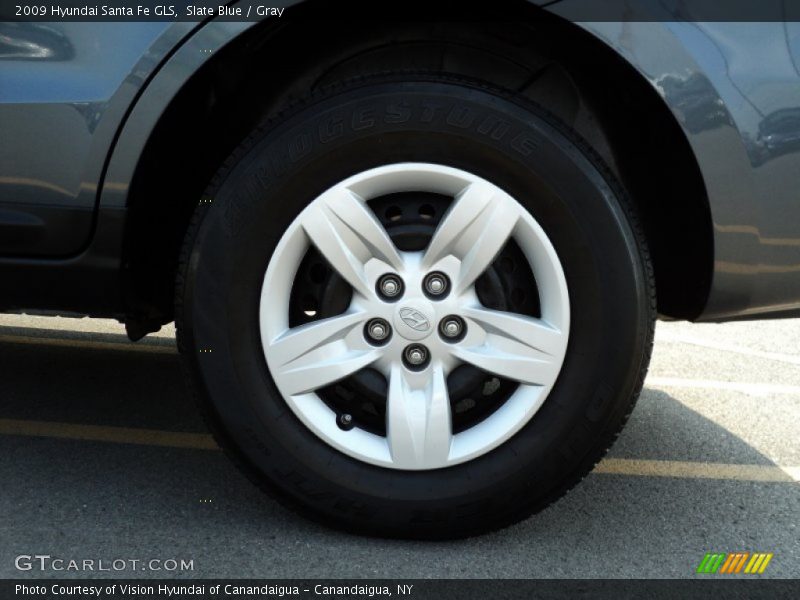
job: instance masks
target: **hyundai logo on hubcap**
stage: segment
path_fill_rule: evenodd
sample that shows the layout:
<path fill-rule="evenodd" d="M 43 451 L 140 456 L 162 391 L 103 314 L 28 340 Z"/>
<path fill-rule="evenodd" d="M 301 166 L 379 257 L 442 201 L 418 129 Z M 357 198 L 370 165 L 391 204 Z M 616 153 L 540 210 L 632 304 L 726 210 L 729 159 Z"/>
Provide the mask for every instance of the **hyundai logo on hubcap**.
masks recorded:
<path fill-rule="evenodd" d="M 407 307 L 400 309 L 399 313 L 400 317 L 405 324 L 417 331 L 424 332 L 429 330 L 431 326 L 428 318 L 417 309 Z"/>

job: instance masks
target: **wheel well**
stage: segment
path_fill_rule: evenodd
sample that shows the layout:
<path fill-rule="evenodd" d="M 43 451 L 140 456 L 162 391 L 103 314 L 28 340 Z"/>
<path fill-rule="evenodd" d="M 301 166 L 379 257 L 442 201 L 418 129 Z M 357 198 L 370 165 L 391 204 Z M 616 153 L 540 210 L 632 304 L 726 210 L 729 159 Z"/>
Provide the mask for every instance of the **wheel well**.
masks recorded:
<path fill-rule="evenodd" d="M 164 323 L 172 320 L 173 293 L 179 250 L 190 219 L 204 190 L 219 166 L 251 129 L 314 89 L 346 78 L 396 70 L 437 71 L 472 76 L 518 92 L 539 103 L 576 129 L 612 167 L 629 191 L 641 217 L 654 262 L 660 314 L 673 318 L 694 319 L 703 309 L 710 285 L 713 257 L 713 241 L 709 206 L 700 171 L 683 133 L 669 109 L 645 79 L 608 47 L 575 25 L 553 18 L 525 1 L 501 1 L 504 22 L 400 24 L 386 20 L 365 28 L 362 22 L 341 22 L 333 29 L 325 19 L 313 18 L 322 3 L 312 0 L 288 10 L 276 24 L 269 21 L 254 27 L 217 53 L 189 80 L 165 111 L 151 135 L 138 164 L 130 190 L 124 252 L 124 292 L 129 321 Z"/>

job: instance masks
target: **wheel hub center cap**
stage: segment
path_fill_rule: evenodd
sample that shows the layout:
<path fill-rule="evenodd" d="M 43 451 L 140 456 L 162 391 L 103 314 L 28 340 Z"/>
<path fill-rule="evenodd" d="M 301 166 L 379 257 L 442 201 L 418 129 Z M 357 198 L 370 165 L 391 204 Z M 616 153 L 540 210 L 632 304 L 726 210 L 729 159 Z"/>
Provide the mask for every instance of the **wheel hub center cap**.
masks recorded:
<path fill-rule="evenodd" d="M 408 340 L 418 341 L 428 337 L 434 330 L 435 326 L 434 317 L 435 313 L 432 304 L 424 300 L 419 299 L 401 302 L 395 312 L 393 321 L 395 329 L 399 335 Z"/>

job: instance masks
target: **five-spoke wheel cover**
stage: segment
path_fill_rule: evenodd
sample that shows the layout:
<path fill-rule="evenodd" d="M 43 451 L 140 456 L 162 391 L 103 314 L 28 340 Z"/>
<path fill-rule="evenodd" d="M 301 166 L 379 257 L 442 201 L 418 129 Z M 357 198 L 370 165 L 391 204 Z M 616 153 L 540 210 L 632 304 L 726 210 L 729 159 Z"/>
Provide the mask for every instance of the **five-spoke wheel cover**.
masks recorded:
<path fill-rule="evenodd" d="M 564 360 L 569 333 L 569 302 L 565 276 L 554 247 L 532 215 L 516 200 L 484 178 L 450 167 L 424 163 L 398 163 L 368 170 L 340 182 L 312 201 L 286 230 L 272 255 L 264 280 L 260 305 L 260 332 L 267 364 L 276 386 L 295 415 L 322 440 L 353 458 L 384 467 L 411 470 L 435 469 L 465 462 L 496 448 L 525 425 L 542 405 L 556 380 Z M 367 203 L 377 197 L 398 192 L 430 192 L 455 198 L 424 252 L 399 252 Z M 511 237 L 516 241 L 535 274 L 541 314 L 538 318 L 483 307 L 473 285 Z M 291 291 L 297 269 L 312 244 L 353 290 L 351 304 L 342 314 L 291 328 L 289 319 Z M 388 382 L 385 437 L 357 427 L 342 428 L 340 416 L 314 392 L 367 367 L 381 372 Z M 453 434 L 446 375 L 464 362 L 520 384 L 499 409 L 469 429 Z M 391 336 L 376 341 L 368 333 L 368 324 L 378 319 L 391 326 Z M 381 283 L 388 274 L 400 280 L 403 292 L 397 297 L 381 294 Z M 445 335 L 444 325 L 455 317 L 464 329 L 454 336 Z M 441 287 L 425 285 L 442 277 L 446 283 L 446 293 L 436 293 Z M 428 354 L 418 365 L 410 359 L 420 347 Z"/>

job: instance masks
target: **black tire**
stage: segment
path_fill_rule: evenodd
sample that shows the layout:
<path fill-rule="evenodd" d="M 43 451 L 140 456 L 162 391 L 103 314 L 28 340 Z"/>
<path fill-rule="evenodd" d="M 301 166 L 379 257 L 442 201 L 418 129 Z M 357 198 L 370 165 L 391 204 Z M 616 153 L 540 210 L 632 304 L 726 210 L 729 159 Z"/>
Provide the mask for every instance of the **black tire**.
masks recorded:
<path fill-rule="evenodd" d="M 285 504 L 323 523 L 365 534 L 409 538 L 460 538 L 507 526 L 547 506 L 583 478 L 603 456 L 623 426 L 642 387 L 652 345 L 655 311 L 653 274 L 642 234 L 623 192 L 611 173 L 579 138 L 530 102 L 477 82 L 452 77 L 405 74 L 397 77 L 361 80 L 321 93 L 253 133 L 230 157 L 214 179 L 198 209 L 187 236 L 179 270 L 176 309 L 179 346 L 188 375 L 218 442 L 249 477 Z M 271 253 L 289 223 L 322 191 L 360 170 L 400 161 L 435 162 L 470 171 L 501 186 L 531 212 L 549 236 L 562 261 L 570 294 L 571 326 L 567 356 L 554 388 L 535 417 L 510 440 L 473 461 L 434 471 L 398 471 L 369 465 L 338 452 L 313 434 L 294 416 L 277 390 L 266 365 L 257 324 L 261 285 Z"/>

